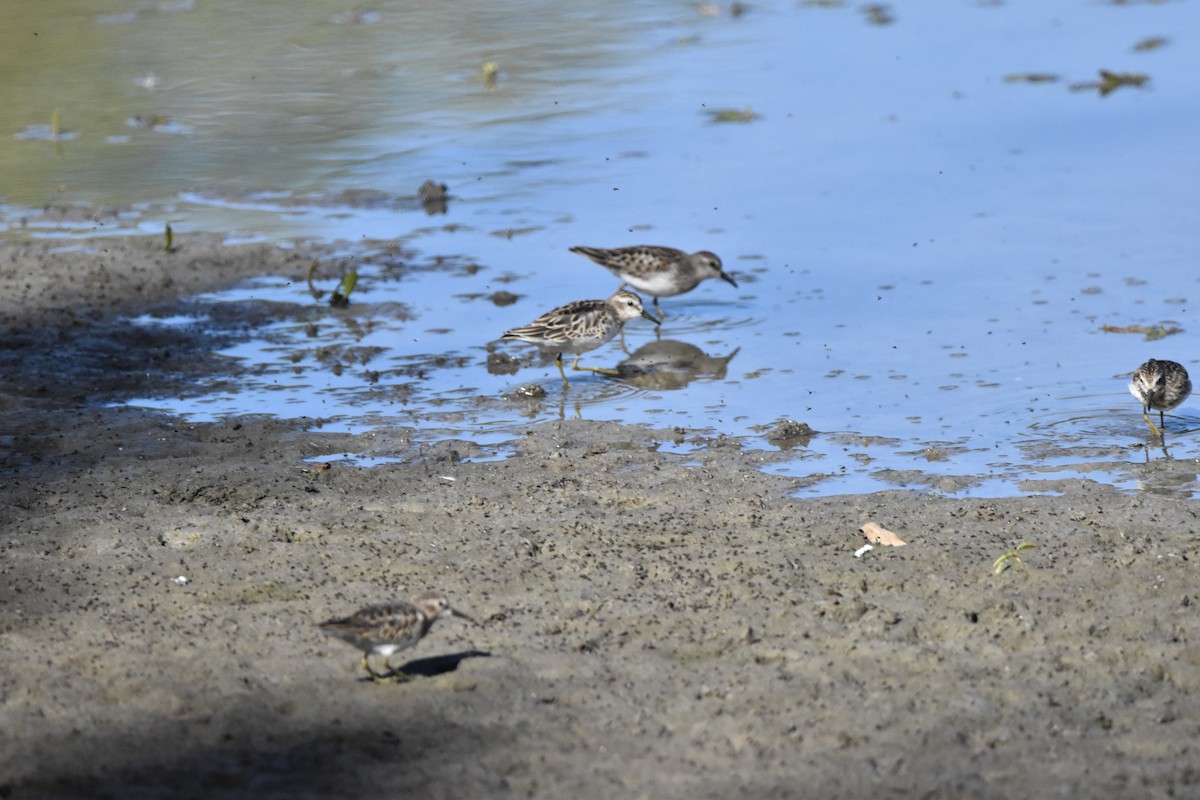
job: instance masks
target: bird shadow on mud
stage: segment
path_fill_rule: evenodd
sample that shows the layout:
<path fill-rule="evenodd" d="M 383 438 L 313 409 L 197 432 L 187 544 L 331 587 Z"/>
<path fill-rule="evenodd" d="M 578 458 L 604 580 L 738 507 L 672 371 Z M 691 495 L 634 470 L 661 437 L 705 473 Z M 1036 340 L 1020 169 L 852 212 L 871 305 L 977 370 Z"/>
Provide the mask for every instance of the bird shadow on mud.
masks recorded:
<path fill-rule="evenodd" d="M 405 675 L 409 678 L 424 677 L 428 678 L 451 672 L 456 671 L 463 661 L 470 658 L 487 658 L 491 656 L 491 652 L 476 650 L 470 650 L 457 653 L 434 656 L 412 660 L 396 668 L 396 673 Z M 371 682 L 371 677 L 363 677 L 362 681 Z"/>

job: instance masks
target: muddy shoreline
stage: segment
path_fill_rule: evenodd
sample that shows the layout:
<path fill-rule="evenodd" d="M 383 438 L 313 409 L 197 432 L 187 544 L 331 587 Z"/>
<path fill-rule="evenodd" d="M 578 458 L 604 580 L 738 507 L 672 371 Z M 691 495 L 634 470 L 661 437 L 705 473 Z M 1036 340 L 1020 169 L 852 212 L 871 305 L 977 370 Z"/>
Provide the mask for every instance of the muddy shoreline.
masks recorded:
<path fill-rule="evenodd" d="M 1060 495 L 991 500 L 944 498 L 902 491 L 808 500 L 791 496 L 803 482 L 760 473 L 758 454 L 729 445 L 684 458 L 655 449 L 675 433 L 577 419 L 532 426 L 510 460 L 477 464 L 469 441 L 418 446 L 404 427 L 370 433 L 402 458 L 374 469 L 316 468 L 311 458 L 362 444 L 351 436 L 322 432 L 317 422 L 253 418 L 201 425 L 116 405 L 123 396 L 187 384 L 212 370 L 202 333 L 133 331 L 121 318 L 266 272 L 302 277 L 318 252 L 189 237 L 168 255 L 157 238 L 94 240 L 67 251 L 42 243 L 0 245 L 4 463 L 0 573 L 0 797 L 513 797 L 955 797 L 1170 797 L 1196 792 L 1194 740 L 1200 713 L 1200 630 L 1195 611 L 1197 517 L 1194 502 L 1149 493 L 1130 495 L 1084 480 L 1055 481 Z M 320 619 L 438 588 L 482 624 L 441 623 L 410 655 L 410 683 L 387 687 L 362 681 L 355 651 L 318 633 Z M 854 556 L 870 519 L 898 532 L 910 544 Z M 1037 545 L 997 576 L 991 564 L 1023 541 Z"/>

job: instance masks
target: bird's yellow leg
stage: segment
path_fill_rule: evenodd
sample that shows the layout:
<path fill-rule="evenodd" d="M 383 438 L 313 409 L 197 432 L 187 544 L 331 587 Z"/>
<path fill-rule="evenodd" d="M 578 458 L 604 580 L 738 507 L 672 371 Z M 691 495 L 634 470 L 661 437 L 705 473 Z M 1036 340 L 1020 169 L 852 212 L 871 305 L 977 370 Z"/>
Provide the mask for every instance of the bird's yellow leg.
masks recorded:
<path fill-rule="evenodd" d="M 372 667 L 369 661 L 369 654 L 364 654 L 361 661 L 361 668 L 368 673 L 369 676 L 374 679 L 377 679 L 381 676 Z"/>
<path fill-rule="evenodd" d="M 370 666 L 368 654 L 364 654 L 361 664 L 362 668 L 366 671 L 372 680 L 376 682 L 395 682 L 396 670 L 392 669 L 385 659 L 385 666 L 389 670 L 386 672 L 377 672 Z"/>
<path fill-rule="evenodd" d="M 556 358 L 556 364 L 560 372 L 564 387 L 569 387 L 569 383 L 566 377 L 562 361 L 562 355 L 560 352 Z M 578 356 L 575 361 L 578 362 Z"/>
<path fill-rule="evenodd" d="M 1148 413 L 1148 408 L 1144 407 L 1143 416 L 1144 420 L 1148 423 L 1154 437 L 1162 439 L 1162 433 L 1158 427 L 1153 422 Z M 1163 427 L 1165 427 L 1165 421 L 1163 421 Z"/>
<path fill-rule="evenodd" d="M 617 370 L 609 368 L 597 367 L 581 367 L 578 363 L 581 356 L 576 356 L 572 366 L 572 369 L 576 371 L 587 371 L 612 376 L 619 376 L 620 372 Z"/>
<path fill-rule="evenodd" d="M 412 676 L 392 666 L 386 657 L 384 664 L 388 671 L 374 678 L 375 682 L 396 684 L 405 682 L 411 680 Z"/>

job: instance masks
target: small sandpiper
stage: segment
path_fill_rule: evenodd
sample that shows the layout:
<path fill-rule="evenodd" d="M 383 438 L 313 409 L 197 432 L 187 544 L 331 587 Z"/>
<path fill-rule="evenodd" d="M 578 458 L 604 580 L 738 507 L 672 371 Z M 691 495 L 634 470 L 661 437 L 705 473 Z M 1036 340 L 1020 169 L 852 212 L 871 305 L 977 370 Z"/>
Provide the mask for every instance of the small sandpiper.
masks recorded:
<path fill-rule="evenodd" d="M 329 620 L 319 626 L 324 633 L 337 637 L 363 651 L 361 666 L 375 682 L 400 682 L 410 679 L 408 675 L 392 667 L 387 661 L 394 653 L 413 647 L 426 635 L 436 620 L 448 616 L 455 616 L 474 622 L 471 617 L 453 608 L 444 596 L 434 593 L 426 593 L 412 603 L 401 601 L 395 603 L 365 607 L 346 618 Z M 376 672 L 368 662 L 371 654 L 383 656 L 386 672 Z"/>
<path fill-rule="evenodd" d="M 1158 410 L 1160 414 L 1160 423 L 1165 430 L 1165 411 L 1176 408 L 1190 395 L 1192 386 L 1188 373 L 1182 365 L 1174 361 L 1150 359 L 1143 364 L 1133 373 L 1129 387 L 1130 393 L 1142 403 L 1144 419 L 1149 425 L 1153 435 L 1161 439 L 1164 434 L 1154 424 L 1149 415 L 1149 410 Z"/>
<path fill-rule="evenodd" d="M 597 348 L 614 338 L 629 320 L 642 317 L 657 325 L 661 322 L 645 311 L 641 299 L 632 292 L 620 290 L 605 300 L 581 300 L 568 303 L 542 315 L 529 324 L 509 330 L 502 335 L 502 339 L 522 341 L 557 354 L 556 361 L 564 386 L 569 386 L 562 363 L 563 353 L 575 354 L 572 370 L 590 371 L 607 375 L 619 375 L 617 370 L 594 367 L 579 367 L 580 355 Z"/>
<path fill-rule="evenodd" d="M 737 283 L 723 268 L 720 258 L 712 252 L 704 251 L 689 254 L 674 248 L 649 245 L 640 245 L 611 249 L 577 246 L 570 248 L 571 252 L 581 254 L 607 269 L 627 284 L 652 297 L 655 308 L 661 318 L 665 315 L 658 303 L 658 297 L 670 297 L 690 291 L 707 278 L 720 278 L 737 288 Z"/>

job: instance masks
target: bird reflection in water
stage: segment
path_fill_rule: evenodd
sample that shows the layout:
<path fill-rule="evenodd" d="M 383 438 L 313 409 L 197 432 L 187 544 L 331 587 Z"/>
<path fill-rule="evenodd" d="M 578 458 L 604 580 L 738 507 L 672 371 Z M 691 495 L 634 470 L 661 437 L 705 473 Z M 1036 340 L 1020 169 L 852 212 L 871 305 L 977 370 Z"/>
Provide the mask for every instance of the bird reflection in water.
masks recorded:
<path fill-rule="evenodd" d="M 726 356 L 710 356 L 696 346 L 677 340 L 659 340 L 643 345 L 616 366 L 617 377 L 638 388 L 649 390 L 669 390 L 680 389 L 697 379 L 724 379 L 730 362 L 741 349 L 736 348 Z"/>

